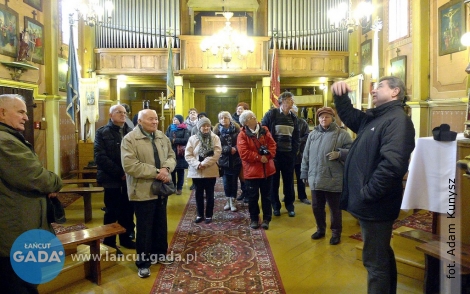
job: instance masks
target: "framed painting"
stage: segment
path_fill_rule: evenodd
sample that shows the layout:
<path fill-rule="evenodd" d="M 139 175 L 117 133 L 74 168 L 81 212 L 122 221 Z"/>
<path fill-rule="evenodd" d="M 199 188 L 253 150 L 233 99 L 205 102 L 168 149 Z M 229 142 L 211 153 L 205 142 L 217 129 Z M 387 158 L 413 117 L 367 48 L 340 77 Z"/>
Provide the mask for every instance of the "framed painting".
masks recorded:
<path fill-rule="evenodd" d="M 42 11 L 42 4 L 43 0 L 23 0 L 23 2 L 27 4 L 40 11 Z"/>
<path fill-rule="evenodd" d="M 58 57 L 58 81 L 59 91 L 66 91 L 66 80 L 68 68 L 68 62 L 66 59 Z"/>
<path fill-rule="evenodd" d="M 406 86 L 406 81 L 407 61 L 407 57 L 405 56 L 398 56 L 390 60 L 391 66 L 391 71 L 392 75 L 400 78 L 405 84 Z"/>
<path fill-rule="evenodd" d="M 361 34 L 365 34 L 371 31 L 372 23 L 372 17 L 370 14 L 369 16 L 365 16 L 359 20 L 360 24 L 362 29 Z M 364 2 L 372 6 L 371 0 L 366 0 L 362 2 Z"/>
<path fill-rule="evenodd" d="M 17 57 L 18 50 L 19 20 L 18 13 L 4 5 L 0 5 L 0 54 L 9 56 L 13 57 Z"/>
<path fill-rule="evenodd" d="M 462 0 L 453 0 L 438 8 L 438 36 L 439 56 L 445 55 L 464 50 L 467 48 L 460 43 L 461 36 L 465 33 L 465 7 Z"/>
<path fill-rule="evenodd" d="M 40 64 L 44 64 L 44 53 L 43 42 L 44 38 L 43 33 L 44 35 L 44 29 L 42 24 L 35 20 L 31 18 L 25 16 L 25 28 L 29 35 L 29 42 L 31 61 Z"/>
<path fill-rule="evenodd" d="M 361 72 L 364 73 L 364 68 L 369 65 L 372 65 L 372 40 L 365 40 L 361 45 Z"/>

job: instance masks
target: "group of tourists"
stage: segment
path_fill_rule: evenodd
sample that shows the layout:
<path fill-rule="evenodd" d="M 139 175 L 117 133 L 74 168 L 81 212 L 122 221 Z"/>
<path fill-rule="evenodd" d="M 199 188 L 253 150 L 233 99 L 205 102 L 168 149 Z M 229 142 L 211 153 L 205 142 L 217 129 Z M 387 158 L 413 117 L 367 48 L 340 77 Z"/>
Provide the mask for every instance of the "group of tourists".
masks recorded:
<path fill-rule="evenodd" d="M 260 121 L 246 103 L 240 103 L 233 115 L 223 110 L 217 115 L 218 121 L 213 127 L 207 115 L 198 114 L 195 108 L 189 110 L 187 120 L 177 113 L 165 134 L 158 130 L 158 116 L 154 109 L 143 109 L 136 116 L 135 127 L 131 128 L 126 122 L 129 111 L 122 105 L 114 105 L 109 110 L 109 123 L 97 130 L 94 144 L 98 183 L 104 187 L 105 216 L 104 224 L 118 222 L 127 230 L 118 237 L 122 246 L 136 250 L 138 274 L 141 279 L 150 276 L 150 266 L 155 263 L 170 264 L 166 256 L 168 250 L 166 206 L 168 197 L 151 192 L 152 183 L 157 180 L 163 183 L 174 182 L 177 196 L 182 194 L 185 172 L 193 180 L 198 214 L 193 222 L 209 224 L 213 221 L 215 179 L 221 176 L 227 200 L 223 210 L 237 212 L 237 199 L 248 203 L 250 227 L 268 229 L 273 216 L 281 216 L 281 202 L 279 192 L 281 175 L 283 182 L 284 206 L 289 217 L 295 217 L 294 171 L 297 175 L 299 200 L 309 204 L 303 184 L 310 187 L 312 198 L 311 204 L 317 227 L 311 238 L 315 240 L 326 237 L 326 202 L 331 210 L 331 245 L 340 244 L 342 226 L 341 209 L 346 210 L 359 220 L 364 243 L 363 262 L 368 272 L 368 293 L 396 293 L 397 270 L 393 251 L 390 244 L 393 223 L 399 214 L 402 196 L 402 179 L 407 171 L 410 155 L 414 148 L 414 128 L 410 118 L 404 113 L 405 89 L 403 81 L 391 75 L 380 79 L 372 93 L 372 99 L 375 107 L 364 112 L 354 108 L 348 95 L 351 89 L 345 82 L 335 82 L 331 88 L 339 118 L 357 137 L 353 142 L 347 131 L 337 124 L 335 110 L 324 106 L 316 112 L 319 124 L 311 131 L 295 113 L 294 96 L 291 92 L 283 92 L 278 98 L 279 108 L 270 109 Z M 0 267 L 2 271 L 1 288 L 11 293 L 37 292 L 37 286 L 21 280 L 13 271 L 9 255 L 14 241 L 22 233 L 32 229 L 42 228 L 51 231 L 51 218 L 46 208 L 62 186 L 60 177 L 44 169 L 30 145 L 21 134 L 28 119 L 24 99 L 18 95 L 0 95 L 0 235 Z M 105 238 L 104 243 L 118 250 L 115 237 Z M 239 179 L 242 193 L 237 198 Z M 261 195 L 261 211 L 258 203 Z M 164 257 L 155 260 L 152 256 Z"/>

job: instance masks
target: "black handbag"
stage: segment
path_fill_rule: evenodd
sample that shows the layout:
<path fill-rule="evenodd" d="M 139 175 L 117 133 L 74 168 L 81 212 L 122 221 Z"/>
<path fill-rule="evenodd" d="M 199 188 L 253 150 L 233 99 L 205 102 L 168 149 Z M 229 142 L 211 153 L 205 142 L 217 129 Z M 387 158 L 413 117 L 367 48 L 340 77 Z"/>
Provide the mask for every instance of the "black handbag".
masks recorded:
<path fill-rule="evenodd" d="M 176 189 L 172 181 L 166 182 L 168 183 L 163 183 L 162 181 L 155 179 L 152 184 L 151 187 L 152 194 L 155 195 L 166 197 L 171 195 L 175 193 Z"/>

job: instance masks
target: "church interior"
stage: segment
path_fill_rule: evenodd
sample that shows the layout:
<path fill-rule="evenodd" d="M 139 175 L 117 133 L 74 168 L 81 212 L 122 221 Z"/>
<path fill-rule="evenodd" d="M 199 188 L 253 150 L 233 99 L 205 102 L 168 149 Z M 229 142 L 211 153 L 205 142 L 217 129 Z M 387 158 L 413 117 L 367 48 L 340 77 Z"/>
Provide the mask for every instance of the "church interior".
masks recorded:
<path fill-rule="evenodd" d="M 65 209 L 67 220 L 60 228 L 71 227 L 80 230 L 98 228 L 103 224 L 103 188 L 96 186 L 93 147 L 95 131 L 108 123 L 111 105 L 126 103 L 131 107 L 130 119 L 144 108 L 154 109 L 160 117 L 159 130 L 165 132 L 176 113 L 186 117 L 192 108 L 205 112 L 213 123 L 220 111 L 235 112 L 238 103 L 246 102 L 259 119 L 272 107 L 273 89 L 292 92 L 301 118 L 307 121 L 311 129 L 317 124 L 315 112 L 324 105 L 335 108 L 330 87 L 335 81 L 346 81 L 353 91 L 349 94 L 354 107 L 364 111 L 373 107 L 370 93 L 381 76 L 398 76 L 405 82 L 407 97 L 405 109 L 414 124 L 417 145 L 411 160 L 415 170 L 403 178 L 404 196 L 402 210 L 393 232 L 392 245 L 396 255 L 398 271 L 398 293 L 429 293 L 434 284 L 430 281 L 429 262 L 449 260 L 430 246 L 449 235 L 448 227 L 456 223 L 461 244 L 457 255 L 462 293 L 470 293 L 468 282 L 470 245 L 469 217 L 462 209 L 469 200 L 470 113 L 469 88 L 470 0 L 385 0 L 134 0 L 5 0 L 0 6 L 0 94 L 20 94 L 25 98 L 29 117 L 24 134 L 45 167 L 69 181 L 62 193 L 70 200 Z M 271 270 L 277 273 L 276 288 L 269 291 L 248 290 L 249 283 L 246 277 L 242 288 L 226 288 L 228 281 L 220 281 L 220 289 L 211 293 L 364 293 L 367 289 L 367 273 L 361 262 L 362 245 L 358 220 L 343 210 L 342 242 L 337 246 L 328 245 L 328 240 L 317 241 L 310 238 L 316 227 L 311 207 L 296 200 L 296 218 L 282 216 L 273 220 L 270 228 L 260 234 L 266 241 Z M 153 265 L 150 279 L 139 279 L 133 261 L 79 262 L 69 260 L 66 269 L 55 280 L 39 286 L 39 293 L 177 293 L 176 285 L 163 287 L 172 281 L 164 265 Z M 168 202 L 168 239 L 170 244 L 177 244 L 191 200 L 191 179 L 185 179 L 182 195 L 172 195 Z M 434 210 L 433 201 L 448 201 L 450 191 L 455 191 L 457 212 L 455 221 L 445 217 L 449 207 Z M 434 128 L 448 124 L 451 130 L 458 133 L 456 142 L 438 142 L 432 139 Z M 89 252 L 99 238 L 66 247 L 69 252 Z M 225 221 L 244 215 L 220 211 L 219 217 Z M 200 293 L 189 284 L 179 290 L 188 293 Z M 250 275 L 246 272 L 229 274 L 232 278 Z M 113 250 L 97 244 L 101 253 Z M 246 211 L 248 206 L 239 201 L 238 206 Z M 125 254 L 132 254 L 134 250 L 121 248 Z"/>

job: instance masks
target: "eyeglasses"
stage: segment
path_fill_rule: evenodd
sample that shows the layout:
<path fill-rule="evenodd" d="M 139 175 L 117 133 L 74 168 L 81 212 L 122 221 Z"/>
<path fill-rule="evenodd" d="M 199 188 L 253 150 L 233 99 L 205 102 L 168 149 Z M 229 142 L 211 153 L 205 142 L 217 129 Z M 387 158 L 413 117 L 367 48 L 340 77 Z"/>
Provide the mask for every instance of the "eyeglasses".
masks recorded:
<path fill-rule="evenodd" d="M 252 117 L 247 120 L 252 120 L 257 118 L 253 116 L 254 117 Z"/>
<path fill-rule="evenodd" d="M 127 114 L 127 112 L 123 111 L 125 112 L 121 111 L 115 111 L 115 113 L 120 114 L 128 115 Z"/>

